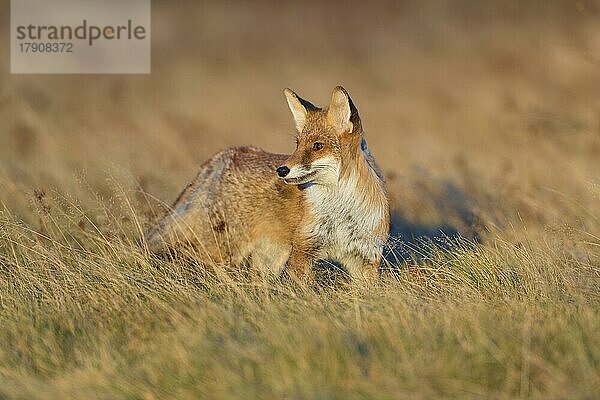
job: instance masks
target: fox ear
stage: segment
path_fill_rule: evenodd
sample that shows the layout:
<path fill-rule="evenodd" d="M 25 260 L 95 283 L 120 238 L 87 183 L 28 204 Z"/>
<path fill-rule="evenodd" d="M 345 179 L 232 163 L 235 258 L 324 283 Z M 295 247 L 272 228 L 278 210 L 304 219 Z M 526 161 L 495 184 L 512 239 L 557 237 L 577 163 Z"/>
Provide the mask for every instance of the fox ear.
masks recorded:
<path fill-rule="evenodd" d="M 337 86 L 333 91 L 331 102 L 328 109 L 327 117 L 331 123 L 339 133 L 344 132 L 352 132 L 361 130 L 360 124 L 360 120 L 358 115 L 358 111 L 354 105 L 347 91 L 342 86 Z"/>
<path fill-rule="evenodd" d="M 296 129 L 301 133 L 306 123 L 308 111 L 313 110 L 317 110 L 316 106 L 298 96 L 295 92 L 288 88 L 287 87 L 284 91 L 288 105 L 291 111 L 295 121 Z"/>

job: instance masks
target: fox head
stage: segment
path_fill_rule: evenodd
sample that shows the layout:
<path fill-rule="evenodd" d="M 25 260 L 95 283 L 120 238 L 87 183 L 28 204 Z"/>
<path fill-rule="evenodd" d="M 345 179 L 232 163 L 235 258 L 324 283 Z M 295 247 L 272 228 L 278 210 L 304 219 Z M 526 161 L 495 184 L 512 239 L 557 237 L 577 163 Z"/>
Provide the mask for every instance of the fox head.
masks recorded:
<path fill-rule="evenodd" d="M 346 90 L 338 85 L 333 91 L 331 102 L 327 108 L 321 109 L 300 97 L 290 89 L 285 89 L 284 93 L 295 121 L 297 131 L 296 148 L 284 164 L 277 169 L 278 176 L 288 184 L 293 185 L 315 184 L 330 185 L 338 182 L 344 163 L 352 162 L 360 153 L 362 142 L 362 127 L 358 112 Z"/>

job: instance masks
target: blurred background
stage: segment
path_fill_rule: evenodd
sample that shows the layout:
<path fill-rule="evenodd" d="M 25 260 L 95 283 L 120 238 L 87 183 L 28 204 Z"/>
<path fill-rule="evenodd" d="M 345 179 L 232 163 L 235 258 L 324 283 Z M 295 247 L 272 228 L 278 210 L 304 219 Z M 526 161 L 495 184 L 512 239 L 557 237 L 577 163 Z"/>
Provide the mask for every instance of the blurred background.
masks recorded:
<path fill-rule="evenodd" d="M 143 193 L 170 204 L 204 160 L 222 148 L 252 144 L 273 152 L 290 153 L 294 147 L 294 126 L 281 90 L 288 86 L 317 105 L 328 105 L 332 88 L 340 83 L 349 91 L 360 112 L 370 146 L 387 179 L 394 215 L 394 231 L 408 237 L 460 232 L 480 236 L 499 228 L 509 239 L 567 227 L 594 230 L 600 206 L 600 1 L 474 1 L 316 2 L 152 1 L 152 73 L 148 75 L 10 75 L 8 1 L 3 2 L 0 13 L 1 31 L 6 39 L 0 50 L 0 201 L 13 213 L 35 226 L 34 194 L 56 193 L 90 210 L 98 198 L 109 203 L 117 188 L 126 190 L 144 208 Z M 154 214 L 148 211 L 146 224 Z"/>

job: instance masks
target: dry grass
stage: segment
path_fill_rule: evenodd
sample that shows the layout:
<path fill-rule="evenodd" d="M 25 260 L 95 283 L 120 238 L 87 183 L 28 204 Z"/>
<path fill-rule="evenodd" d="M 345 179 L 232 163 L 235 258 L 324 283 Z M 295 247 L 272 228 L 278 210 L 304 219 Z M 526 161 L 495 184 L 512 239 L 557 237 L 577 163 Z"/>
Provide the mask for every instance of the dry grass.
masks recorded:
<path fill-rule="evenodd" d="M 0 50 L 0 398 L 563 398 L 596 398 L 600 390 L 600 9 L 598 2 L 463 2 L 453 4 L 388 3 L 366 9 L 357 2 L 347 5 L 246 3 L 182 4 L 153 3 L 153 73 L 149 76 L 10 76 L 7 47 Z M 202 160 L 222 147 L 250 143 L 273 151 L 288 152 L 293 148 L 292 123 L 280 90 L 287 85 L 321 105 L 337 83 L 347 86 L 361 112 L 369 143 L 387 177 L 394 210 L 393 252 L 406 261 L 387 269 L 377 290 L 348 285 L 331 272 L 321 272 L 319 286 L 298 289 L 246 271 L 228 271 L 196 265 L 189 258 L 158 259 L 137 250 L 133 242 L 159 211 L 161 202 L 171 202 Z M 3 11 L 2 31 L 7 33 L 7 13 Z"/>

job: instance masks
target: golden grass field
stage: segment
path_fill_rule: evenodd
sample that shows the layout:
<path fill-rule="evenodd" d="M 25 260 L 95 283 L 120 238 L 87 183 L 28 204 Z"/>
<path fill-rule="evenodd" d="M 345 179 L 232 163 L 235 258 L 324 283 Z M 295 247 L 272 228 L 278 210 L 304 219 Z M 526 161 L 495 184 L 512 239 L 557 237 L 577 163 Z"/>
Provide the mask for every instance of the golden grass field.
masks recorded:
<path fill-rule="evenodd" d="M 0 49 L 0 399 L 184 398 L 337 399 L 372 398 L 592 399 L 600 397 L 600 5 L 597 1 L 417 2 L 362 3 L 152 2 L 152 75 L 10 75 L 8 39 Z M 339 273 L 319 271 L 319 285 L 304 290 L 244 271 L 197 265 L 188 259 L 159 259 L 136 249 L 134 242 L 191 179 L 200 163 L 221 148 L 249 143 L 274 152 L 292 152 L 294 127 L 281 90 L 288 86 L 318 105 L 325 105 L 335 84 L 348 88 L 361 114 L 369 145 L 387 178 L 393 212 L 392 254 L 377 289 L 348 285 Z M 0 31 L 8 37 L 7 1 L 0 8 Z"/>

